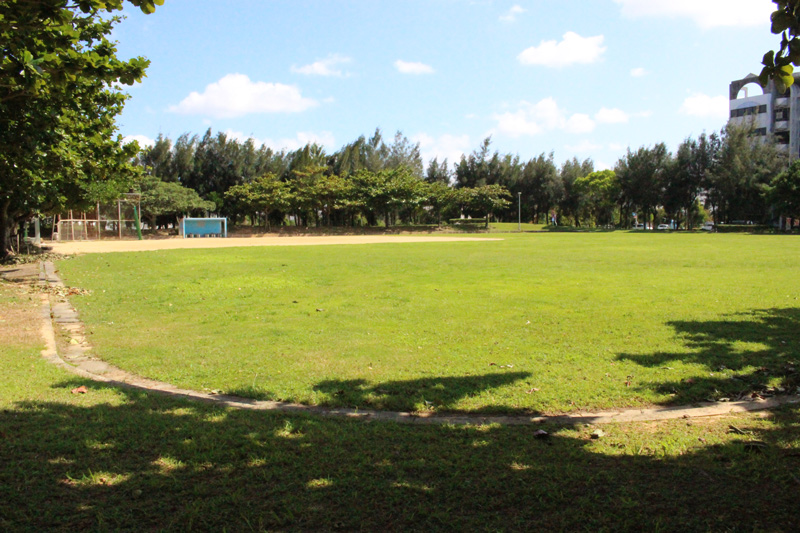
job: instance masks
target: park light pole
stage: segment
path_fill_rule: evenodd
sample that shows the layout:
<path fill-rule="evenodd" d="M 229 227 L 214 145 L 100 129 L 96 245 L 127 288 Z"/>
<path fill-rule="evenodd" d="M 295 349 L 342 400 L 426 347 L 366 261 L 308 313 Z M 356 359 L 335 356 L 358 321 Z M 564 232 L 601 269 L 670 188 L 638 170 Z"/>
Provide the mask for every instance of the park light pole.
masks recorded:
<path fill-rule="evenodd" d="M 518 232 L 521 232 L 521 192 L 518 192 Z"/>

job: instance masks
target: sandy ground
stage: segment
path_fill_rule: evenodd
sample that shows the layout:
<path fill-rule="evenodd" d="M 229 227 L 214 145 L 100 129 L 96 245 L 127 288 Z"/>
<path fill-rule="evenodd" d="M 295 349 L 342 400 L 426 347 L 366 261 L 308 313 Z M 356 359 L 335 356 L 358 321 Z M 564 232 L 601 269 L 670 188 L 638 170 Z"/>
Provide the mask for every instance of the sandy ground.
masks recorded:
<path fill-rule="evenodd" d="M 143 240 L 117 240 L 60 242 L 46 243 L 54 252 L 62 254 L 77 254 L 121 252 L 195 248 L 212 248 L 258 246 L 291 246 L 314 245 L 402 243 L 477 241 L 496 241 L 503 240 L 496 238 L 432 236 L 380 235 L 353 235 L 349 236 L 273 236 L 217 238 L 178 238 Z"/>

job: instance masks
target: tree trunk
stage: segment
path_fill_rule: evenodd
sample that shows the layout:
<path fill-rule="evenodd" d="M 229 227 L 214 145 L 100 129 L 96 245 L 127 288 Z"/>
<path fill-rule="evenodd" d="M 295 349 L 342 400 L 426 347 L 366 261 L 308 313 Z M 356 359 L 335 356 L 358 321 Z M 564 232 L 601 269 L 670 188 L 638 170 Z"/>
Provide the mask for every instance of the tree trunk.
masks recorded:
<path fill-rule="evenodd" d="M 8 211 L 10 204 L 10 199 L 5 199 L 0 206 L 0 260 L 4 259 L 9 255 L 10 247 L 10 237 L 12 225 L 9 220 Z"/>

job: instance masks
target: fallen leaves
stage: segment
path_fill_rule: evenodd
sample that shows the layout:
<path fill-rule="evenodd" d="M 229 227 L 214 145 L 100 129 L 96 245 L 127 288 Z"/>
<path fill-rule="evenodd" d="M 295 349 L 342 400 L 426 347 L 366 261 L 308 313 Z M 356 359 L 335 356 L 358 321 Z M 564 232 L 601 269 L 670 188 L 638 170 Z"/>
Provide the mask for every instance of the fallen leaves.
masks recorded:
<path fill-rule="evenodd" d="M 84 295 L 91 295 L 91 291 L 76 287 L 68 287 L 52 285 L 38 285 L 33 289 L 39 292 L 51 294 L 60 297 L 64 297 Z"/>
<path fill-rule="evenodd" d="M 77 387 L 72 389 L 71 392 L 73 394 L 84 394 L 88 393 L 88 389 L 87 387 L 82 385 L 82 386 Z"/>

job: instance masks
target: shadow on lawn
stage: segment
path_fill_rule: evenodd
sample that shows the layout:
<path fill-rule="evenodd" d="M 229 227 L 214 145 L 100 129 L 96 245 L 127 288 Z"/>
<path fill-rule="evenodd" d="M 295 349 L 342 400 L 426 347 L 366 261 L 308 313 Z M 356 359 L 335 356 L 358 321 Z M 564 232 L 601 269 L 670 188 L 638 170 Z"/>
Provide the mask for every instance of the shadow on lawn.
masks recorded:
<path fill-rule="evenodd" d="M 509 372 L 469 376 L 434 377 L 405 380 L 389 381 L 373 384 L 362 379 L 344 380 L 326 380 L 315 385 L 314 390 L 326 394 L 326 399 L 319 401 L 323 405 L 373 408 L 382 410 L 411 411 L 433 409 L 449 411 L 455 410 L 457 402 L 461 399 L 479 395 L 487 391 L 512 384 L 529 377 L 531 373 L 523 372 Z M 497 406 L 490 406 L 489 411 L 498 412 Z"/>
<path fill-rule="evenodd" d="M 800 459 L 782 450 L 786 443 L 797 445 L 797 413 L 787 408 L 777 414 L 773 430 L 753 429 L 750 436 L 767 444 L 761 453 L 750 453 L 741 442 L 705 447 L 693 436 L 684 454 L 659 455 L 659 439 L 641 440 L 611 427 L 603 441 L 591 441 L 588 429 L 547 426 L 482 427 L 414 426 L 233 410 L 120 388 L 121 405 L 42 402 L 26 402 L 0 412 L 0 526 L 4 531 L 27 530 L 358 530 L 379 531 L 566 530 L 796 530 L 800 525 L 793 472 L 800 466 Z M 69 389 L 84 384 L 90 389 L 83 401 L 107 385 L 75 379 L 55 385 L 70 400 Z M 666 431 L 702 434 L 703 428 L 686 421 L 671 421 Z M 534 433 L 543 427 L 552 434 L 549 439 L 536 439 Z M 602 454 L 596 450 L 597 443 L 607 447 Z"/>
<path fill-rule="evenodd" d="M 702 365 L 707 372 L 704 376 L 676 381 L 666 380 L 644 386 L 661 393 L 674 395 L 669 403 L 682 404 L 693 401 L 726 397 L 732 399 L 750 395 L 754 392 L 764 394 L 797 393 L 800 382 L 800 308 L 773 308 L 730 315 L 724 320 L 696 321 L 676 321 L 668 323 L 691 351 L 686 353 L 620 354 L 617 359 L 632 361 L 643 366 L 668 369 L 671 363 L 680 362 Z"/>

